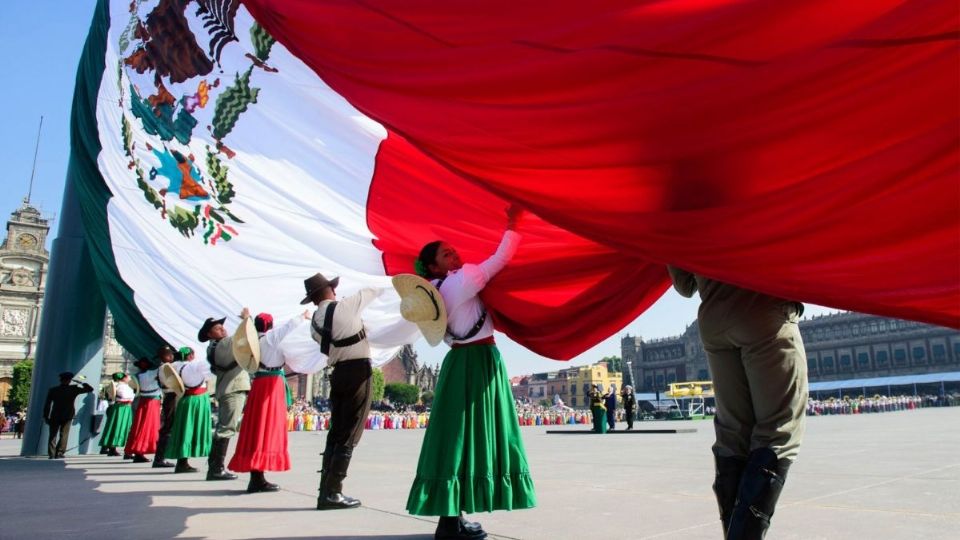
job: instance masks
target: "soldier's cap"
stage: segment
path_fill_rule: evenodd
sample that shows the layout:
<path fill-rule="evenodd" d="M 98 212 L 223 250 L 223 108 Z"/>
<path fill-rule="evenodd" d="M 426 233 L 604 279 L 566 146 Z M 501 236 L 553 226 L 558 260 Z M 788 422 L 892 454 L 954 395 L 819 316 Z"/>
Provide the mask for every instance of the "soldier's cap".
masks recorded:
<path fill-rule="evenodd" d="M 225 321 L 225 317 L 219 319 L 207 318 L 204 322 L 198 333 L 198 340 L 201 342 L 205 342 L 209 341 L 208 333 L 214 326 L 218 325 L 222 325 Z"/>
<path fill-rule="evenodd" d="M 74 373 L 73 372 L 65 371 L 66 372 L 61 372 L 59 375 L 59 379 L 64 380 L 68 380 L 73 378 L 74 377 Z"/>

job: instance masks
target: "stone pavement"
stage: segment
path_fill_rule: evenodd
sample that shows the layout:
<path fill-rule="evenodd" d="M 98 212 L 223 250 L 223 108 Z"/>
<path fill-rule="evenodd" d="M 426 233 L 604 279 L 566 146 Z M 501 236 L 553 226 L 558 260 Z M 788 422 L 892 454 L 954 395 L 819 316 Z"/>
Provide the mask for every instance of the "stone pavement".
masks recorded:
<path fill-rule="evenodd" d="M 291 539 L 296 538 L 429 540 L 436 521 L 407 515 L 404 507 L 423 431 L 367 431 L 354 457 L 345 492 L 362 499 L 364 506 L 358 510 L 327 512 L 314 511 L 320 455 L 326 433 L 290 433 L 293 470 L 267 475 L 283 488 L 278 494 L 245 494 L 246 476 L 234 482 L 204 482 L 201 474 L 179 475 L 98 455 L 69 457 L 65 460 L 20 459 L 18 440 L 0 439 L 0 536 L 3 540 L 60 538 L 91 539 Z M 959 407 L 867 415 L 811 418 L 799 461 L 793 466 L 768 539 L 960 538 L 960 411 Z M 716 539 L 721 536 L 712 492 L 711 423 L 703 421 L 639 423 L 640 428 L 696 427 L 696 433 L 572 437 L 546 434 L 546 427 L 522 427 L 539 499 L 538 509 L 473 516 L 497 539 Z M 203 471 L 204 460 L 192 460 Z"/>

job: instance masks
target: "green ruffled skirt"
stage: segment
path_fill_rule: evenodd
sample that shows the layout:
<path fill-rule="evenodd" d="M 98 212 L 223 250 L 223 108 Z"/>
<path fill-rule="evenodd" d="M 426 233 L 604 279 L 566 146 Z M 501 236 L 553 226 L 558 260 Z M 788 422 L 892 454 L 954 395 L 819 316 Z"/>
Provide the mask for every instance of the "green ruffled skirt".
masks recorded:
<path fill-rule="evenodd" d="M 165 459 L 175 459 L 195 457 L 205 457 L 209 455 L 212 443 L 212 429 L 210 399 L 207 393 L 198 395 L 185 395 L 177 403 L 173 425 L 171 431 L 170 438 L 165 451 Z"/>
<path fill-rule="evenodd" d="M 606 409 L 595 405 L 591 410 L 593 422 L 593 431 L 597 433 L 607 433 L 608 427 L 606 420 Z"/>
<path fill-rule="evenodd" d="M 413 515 L 448 516 L 485 511 L 533 508 L 536 504 L 535 491 L 523 445 L 509 379 L 499 352 L 494 345 L 476 345 L 451 349 L 445 358 L 438 379 L 430 417 L 421 450 L 416 476 L 410 491 L 406 508 Z"/>
<path fill-rule="evenodd" d="M 102 447 L 121 447 L 125 446 L 132 424 L 133 415 L 130 403 L 123 404 L 115 403 L 109 406 L 106 413 L 105 425 L 103 429 L 99 444 Z"/>

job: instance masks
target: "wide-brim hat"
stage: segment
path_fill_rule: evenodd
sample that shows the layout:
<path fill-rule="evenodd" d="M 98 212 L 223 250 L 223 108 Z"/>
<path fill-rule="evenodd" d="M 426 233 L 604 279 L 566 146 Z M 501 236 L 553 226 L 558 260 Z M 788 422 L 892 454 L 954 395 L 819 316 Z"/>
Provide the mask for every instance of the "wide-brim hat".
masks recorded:
<path fill-rule="evenodd" d="M 185 386 L 175 367 L 170 363 L 165 363 L 160 366 L 159 371 L 159 377 L 160 381 L 165 387 L 174 391 L 178 395 L 182 395 L 185 391 Z"/>
<path fill-rule="evenodd" d="M 393 285 L 401 298 L 400 312 L 403 318 L 416 324 L 427 341 L 431 346 L 435 346 L 443 340 L 447 325 L 447 316 L 444 302 L 438 290 L 431 283 L 419 276 L 411 274 L 399 274 L 392 278 Z"/>
<path fill-rule="evenodd" d="M 333 288 L 335 289 L 339 283 L 339 276 L 331 280 L 327 280 L 321 273 L 318 273 L 313 276 L 304 280 L 306 295 L 300 303 L 302 306 L 311 302 L 311 296 L 315 293 L 327 287 Z"/>
<path fill-rule="evenodd" d="M 259 343 L 259 338 L 253 321 L 248 317 L 242 320 L 235 332 L 231 341 L 233 355 L 238 365 L 245 370 L 249 372 L 255 372 L 259 367 L 261 353 Z"/>
<path fill-rule="evenodd" d="M 205 342 L 209 341 L 207 334 L 213 327 L 219 324 L 222 325 L 225 321 L 225 317 L 219 319 L 207 318 L 198 332 L 198 340 L 201 342 Z"/>

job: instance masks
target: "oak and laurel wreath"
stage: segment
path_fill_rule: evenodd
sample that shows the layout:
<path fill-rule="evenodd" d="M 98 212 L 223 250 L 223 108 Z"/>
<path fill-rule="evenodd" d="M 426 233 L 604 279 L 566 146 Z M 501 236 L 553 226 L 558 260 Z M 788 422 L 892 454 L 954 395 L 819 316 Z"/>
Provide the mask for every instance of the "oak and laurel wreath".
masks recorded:
<path fill-rule="evenodd" d="M 235 74 L 234 82 L 217 96 L 210 130 L 216 144 L 215 148 L 206 145 L 205 163 L 210 181 L 204 182 L 213 191 L 211 201 L 195 205 L 192 210 L 176 205 L 167 206 L 164 197 L 149 184 L 140 159 L 135 158 L 132 127 L 126 115 L 122 115 L 121 132 L 125 154 L 130 160 L 129 167 L 134 171 L 138 186 L 147 202 L 161 212 L 161 216 L 185 237 L 192 237 L 199 226 L 204 231 L 203 240 L 205 244 L 214 243 L 218 239 L 229 241 L 237 232 L 226 223 L 245 223 L 228 208 L 237 195 L 229 178 L 229 167 L 224 164 L 221 155 L 231 157 L 232 153 L 222 142 L 236 125 L 240 117 L 257 98 L 260 88 L 250 87 L 250 77 L 254 68 L 259 67 L 268 72 L 277 71 L 265 64 L 276 40 L 255 21 L 249 32 L 255 55 L 246 54 L 253 64 L 244 72 Z M 223 48 L 232 41 L 238 41 L 234 29 L 234 18 L 240 3 L 236 0 L 198 0 L 197 16 L 204 21 L 203 27 L 210 33 L 209 55 L 219 64 Z M 138 14 L 140 0 L 131 3 L 131 18 L 119 39 L 120 51 L 124 51 L 130 44 L 130 38 L 140 21 Z M 122 77 L 117 77 L 122 103 L 123 91 Z M 123 58 L 118 61 L 118 75 L 123 69 Z"/>

